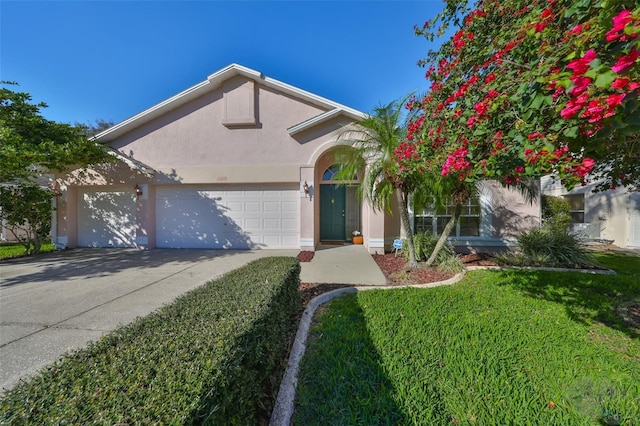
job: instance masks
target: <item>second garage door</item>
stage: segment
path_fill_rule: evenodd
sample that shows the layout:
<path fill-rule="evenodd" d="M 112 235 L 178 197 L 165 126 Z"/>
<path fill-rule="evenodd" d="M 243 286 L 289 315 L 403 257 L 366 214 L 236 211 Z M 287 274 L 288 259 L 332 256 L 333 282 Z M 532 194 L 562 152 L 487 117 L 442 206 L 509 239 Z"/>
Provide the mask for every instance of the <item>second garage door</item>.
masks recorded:
<path fill-rule="evenodd" d="M 156 246 L 163 248 L 203 248 L 226 249 L 279 248 L 299 248 L 298 189 L 290 187 L 272 186 L 256 188 L 234 187 L 216 187 L 173 186 L 156 188 Z"/>

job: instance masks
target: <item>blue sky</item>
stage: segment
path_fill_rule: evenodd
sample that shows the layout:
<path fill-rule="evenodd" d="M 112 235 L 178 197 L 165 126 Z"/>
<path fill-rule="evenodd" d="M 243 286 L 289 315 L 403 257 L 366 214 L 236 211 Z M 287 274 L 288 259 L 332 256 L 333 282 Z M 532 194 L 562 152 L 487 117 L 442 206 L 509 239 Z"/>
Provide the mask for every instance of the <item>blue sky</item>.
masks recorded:
<path fill-rule="evenodd" d="M 444 6 L 441 1 L 85 1 L 0 1 L 0 79 L 19 82 L 18 90 L 30 93 L 35 101 L 49 104 L 41 113 L 48 119 L 69 123 L 92 123 L 97 119 L 119 122 L 205 79 L 209 75 L 234 62 L 259 71 L 270 77 L 365 112 L 370 112 L 375 106 L 395 100 L 412 91 L 426 89 L 425 70 L 415 65 L 432 46 L 423 38 L 414 36 L 413 26 L 433 17 Z"/>

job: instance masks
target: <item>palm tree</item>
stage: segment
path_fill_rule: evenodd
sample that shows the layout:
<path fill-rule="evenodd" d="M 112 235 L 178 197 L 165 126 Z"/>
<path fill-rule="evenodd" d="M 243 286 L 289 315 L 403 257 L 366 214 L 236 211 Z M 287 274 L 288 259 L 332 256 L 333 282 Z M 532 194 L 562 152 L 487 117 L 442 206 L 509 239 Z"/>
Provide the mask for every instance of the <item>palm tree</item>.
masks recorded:
<path fill-rule="evenodd" d="M 374 112 L 338 137 L 349 146 L 338 151 L 337 161 L 341 166 L 338 178 L 349 180 L 364 170 L 362 182 L 358 189 L 359 196 L 369 201 L 375 210 L 391 212 L 391 203 L 394 196 L 400 205 L 401 225 L 406 236 L 409 255 L 409 267 L 413 268 L 419 266 L 416 259 L 408 208 L 410 195 L 418 186 L 419 176 L 402 171 L 394 158 L 394 152 L 405 139 L 409 117 L 403 118 L 404 107 L 411 94 L 401 99 L 373 109 Z"/>

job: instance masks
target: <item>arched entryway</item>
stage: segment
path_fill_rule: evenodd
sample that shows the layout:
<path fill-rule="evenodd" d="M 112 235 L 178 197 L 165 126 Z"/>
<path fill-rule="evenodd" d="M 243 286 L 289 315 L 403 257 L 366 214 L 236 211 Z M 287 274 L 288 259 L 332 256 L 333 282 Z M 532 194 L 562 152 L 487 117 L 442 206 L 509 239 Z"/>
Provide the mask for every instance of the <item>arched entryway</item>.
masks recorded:
<path fill-rule="evenodd" d="M 336 179 L 336 175 L 339 169 L 339 165 L 333 164 L 326 168 L 321 175 L 319 192 L 320 216 L 320 242 L 342 242 L 350 240 L 353 231 L 361 231 L 361 205 L 357 196 L 357 186 L 359 182 L 357 178 L 347 181 Z"/>

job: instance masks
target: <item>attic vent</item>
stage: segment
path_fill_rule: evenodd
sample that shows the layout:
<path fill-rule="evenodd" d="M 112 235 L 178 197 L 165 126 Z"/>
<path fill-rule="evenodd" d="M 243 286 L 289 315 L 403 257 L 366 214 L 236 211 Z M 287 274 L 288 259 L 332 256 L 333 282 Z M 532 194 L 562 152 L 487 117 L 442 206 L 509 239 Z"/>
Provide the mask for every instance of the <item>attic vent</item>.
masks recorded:
<path fill-rule="evenodd" d="M 245 80 L 237 78 L 226 82 L 223 86 L 224 112 L 223 125 L 228 127 L 241 126 L 255 126 L 257 123 L 257 118 L 255 88 L 255 84 L 253 80 Z"/>

